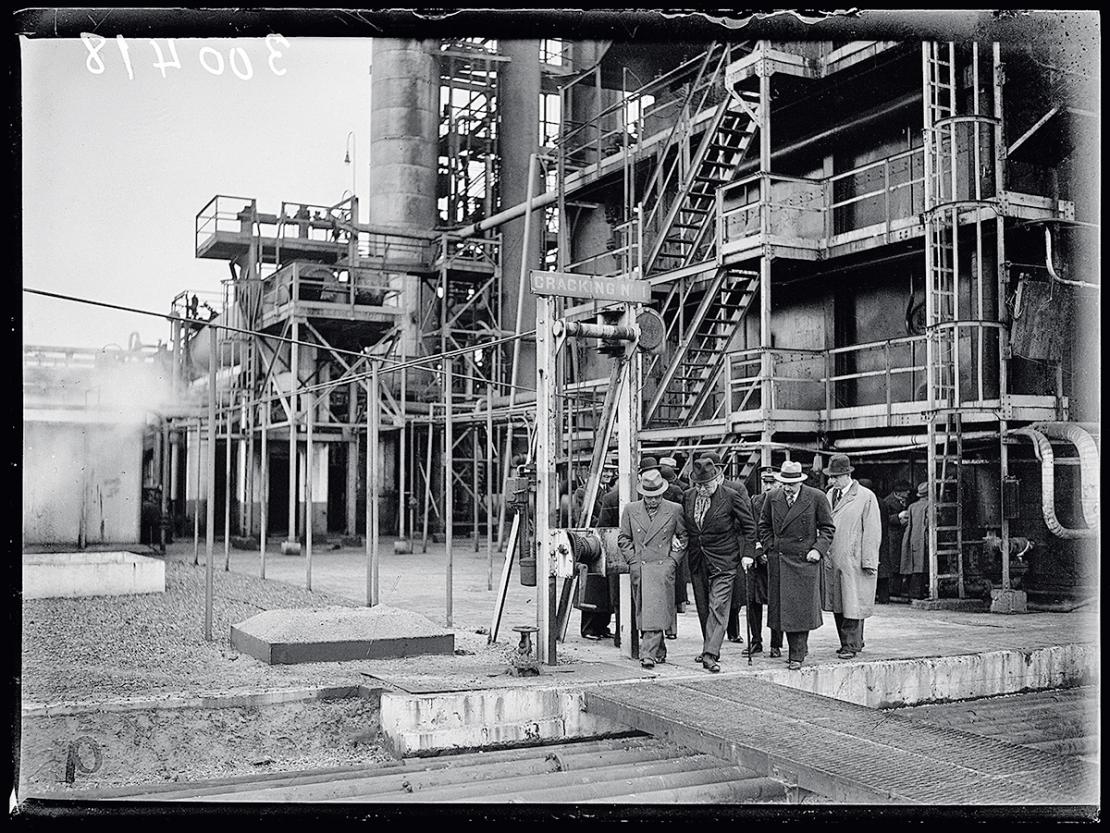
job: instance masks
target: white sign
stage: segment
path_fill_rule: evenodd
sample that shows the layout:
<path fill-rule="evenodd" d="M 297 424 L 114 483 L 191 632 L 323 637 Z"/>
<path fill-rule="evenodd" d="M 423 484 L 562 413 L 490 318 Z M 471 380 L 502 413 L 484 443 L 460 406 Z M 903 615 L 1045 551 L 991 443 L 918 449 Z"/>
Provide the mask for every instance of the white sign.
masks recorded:
<path fill-rule="evenodd" d="M 595 276 L 533 270 L 530 274 L 531 278 L 531 291 L 538 295 L 556 295 L 565 297 L 615 301 L 630 303 L 649 303 L 651 296 L 651 285 L 646 281 L 612 277 Z"/>

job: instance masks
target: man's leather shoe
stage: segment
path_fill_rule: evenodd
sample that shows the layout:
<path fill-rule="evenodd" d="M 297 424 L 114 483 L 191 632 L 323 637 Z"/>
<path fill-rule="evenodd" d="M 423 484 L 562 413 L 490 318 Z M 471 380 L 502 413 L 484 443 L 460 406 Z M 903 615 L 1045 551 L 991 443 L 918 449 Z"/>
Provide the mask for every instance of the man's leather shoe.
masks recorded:
<path fill-rule="evenodd" d="M 698 653 L 694 659 L 694 662 L 699 664 L 703 662 L 704 654 L 702 653 Z"/>
<path fill-rule="evenodd" d="M 734 643 L 743 643 L 743 639 L 738 636 L 733 636 L 728 637 L 728 641 Z"/>
<path fill-rule="evenodd" d="M 841 649 L 836 654 L 839 659 L 851 659 L 856 656 L 856 652 Z"/>
<path fill-rule="evenodd" d="M 769 656 L 772 658 L 781 658 L 782 654 L 781 652 L 781 648 L 777 647 L 773 647 L 770 649 Z"/>
<path fill-rule="evenodd" d="M 672 639 L 672 640 L 677 638 L 677 634 L 672 632 L 666 632 L 665 634 L 665 638 L 668 639 Z"/>
<path fill-rule="evenodd" d="M 802 666 L 801 662 L 792 660 L 788 662 L 788 670 L 800 670 Z"/>
<path fill-rule="evenodd" d="M 649 669 L 654 667 L 656 663 L 653 659 L 649 658 L 641 658 L 641 664 L 642 668 Z"/>
<path fill-rule="evenodd" d="M 758 643 L 754 643 L 747 648 L 744 652 L 744 656 L 750 656 L 754 654 L 762 653 L 763 649 L 762 645 Z"/>

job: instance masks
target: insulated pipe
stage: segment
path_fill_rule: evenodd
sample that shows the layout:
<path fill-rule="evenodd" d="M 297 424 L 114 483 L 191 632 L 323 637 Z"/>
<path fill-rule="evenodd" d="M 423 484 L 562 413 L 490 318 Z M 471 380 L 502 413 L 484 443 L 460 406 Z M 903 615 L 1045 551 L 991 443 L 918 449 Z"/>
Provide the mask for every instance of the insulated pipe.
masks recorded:
<path fill-rule="evenodd" d="M 1097 527 L 1099 520 L 1099 452 L 1094 440 L 1085 430 L 1073 423 L 1063 422 L 1040 422 L 1029 426 L 1034 430 L 1039 431 L 1049 437 L 1066 440 L 1074 444 L 1079 454 L 1081 477 L 1081 505 L 1085 521 L 1089 527 Z"/>
<path fill-rule="evenodd" d="M 1035 453 L 1041 464 L 1042 502 L 1042 512 L 1047 527 L 1052 534 L 1063 539 L 1073 539 L 1092 538 L 1097 536 L 1097 528 L 1073 529 L 1063 527 L 1056 516 L 1054 501 L 1054 457 L 1050 442 L 1044 434 L 1034 428 L 1020 428 L 1007 431 L 1007 436 L 1024 436 L 1033 442 Z"/>
<path fill-rule="evenodd" d="M 859 449 L 882 449 L 887 448 L 891 450 L 917 446 L 928 446 L 928 434 L 917 435 L 905 435 L 838 439 L 833 444 L 834 449 L 838 451 L 845 451 Z M 963 432 L 963 441 L 995 438 L 997 435 L 995 431 Z M 938 445 L 944 442 L 943 436 L 935 441 Z"/>
<path fill-rule="evenodd" d="M 449 233 L 452 238 L 463 239 L 470 237 L 522 216 L 527 212 L 534 211 L 552 204 L 557 200 L 558 191 L 544 193 L 502 211 L 488 218 Z"/>
<path fill-rule="evenodd" d="M 1050 228 L 1046 225 L 1045 229 L 1046 267 L 1050 275 L 1053 280 L 1066 285 L 1094 289 L 1100 289 L 1100 285 L 1082 281 L 1065 279 L 1059 276 L 1054 267 L 1052 255 L 1052 240 Z"/>

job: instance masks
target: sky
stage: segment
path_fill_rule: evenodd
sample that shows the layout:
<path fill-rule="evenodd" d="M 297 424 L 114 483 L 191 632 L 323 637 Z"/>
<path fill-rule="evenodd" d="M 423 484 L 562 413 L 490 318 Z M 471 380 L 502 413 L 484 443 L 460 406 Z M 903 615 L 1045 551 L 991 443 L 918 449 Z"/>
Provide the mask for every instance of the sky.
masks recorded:
<path fill-rule="evenodd" d="M 113 37 L 98 48 L 79 39 L 21 39 L 23 286 L 167 313 L 173 297 L 183 289 L 219 292 L 229 273 L 225 262 L 195 258 L 195 216 L 217 193 L 258 199 L 259 212 L 278 213 L 282 200 L 332 205 L 348 195 L 355 167 L 363 221 L 368 185 L 371 40 L 289 37 L 286 45 L 274 39 L 174 39 L 180 68 L 157 69 L 158 55 L 148 38 L 128 38 L 124 44 L 134 78 L 129 78 L 120 45 Z M 169 340 L 168 321 L 23 293 L 23 344 L 84 347 L 127 346 L 134 331 L 145 345 Z M 173 61 L 168 40 L 157 38 L 164 62 Z M 343 162 L 348 145 L 353 146 L 355 166 Z"/>

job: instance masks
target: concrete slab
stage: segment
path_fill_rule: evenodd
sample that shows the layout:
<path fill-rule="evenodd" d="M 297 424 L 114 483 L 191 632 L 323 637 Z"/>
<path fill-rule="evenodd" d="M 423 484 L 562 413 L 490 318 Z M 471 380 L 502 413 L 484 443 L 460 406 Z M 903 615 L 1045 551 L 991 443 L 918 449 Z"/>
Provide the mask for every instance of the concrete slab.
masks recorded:
<path fill-rule="evenodd" d="M 368 685 L 400 690 L 412 694 L 425 694 L 484 690 L 492 688 L 525 688 L 557 684 L 569 686 L 592 683 L 655 679 L 656 675 L 634 666 L 608 663 L 587 662 L 558 666 L 541 666 L 539 677 L 519 677 L 511 675 L 505 666 L 496 666 L 487 662 L 481 663 L 460 661 L 448 672 L 423 673 L 418 670 L 362 671 Z"/>
<path fill-rule="evenodd" d="M 409 611 L 380 605 L 372 608 L 327 607 L 316 609 L 284 609 L 265 611 L 231 627 L 231 644 L 238 650 L 269 664 L 286 664 L 408 657 L 430 654 L 454 654 L 454 634 Z"/>
<path fill-rule="evenodd" d="M 23 597 L 28 599 L 160 593 L 165 591 L 165 565 L 164 560 L 123 551 L 104 552 L 24 553 L 22 557 L 23 575 L 22 579 Z"/>

